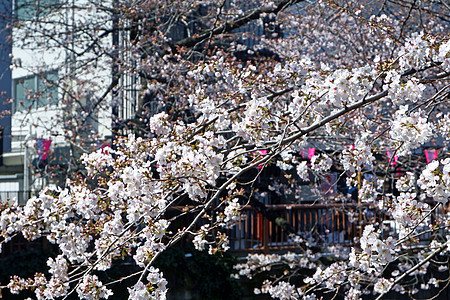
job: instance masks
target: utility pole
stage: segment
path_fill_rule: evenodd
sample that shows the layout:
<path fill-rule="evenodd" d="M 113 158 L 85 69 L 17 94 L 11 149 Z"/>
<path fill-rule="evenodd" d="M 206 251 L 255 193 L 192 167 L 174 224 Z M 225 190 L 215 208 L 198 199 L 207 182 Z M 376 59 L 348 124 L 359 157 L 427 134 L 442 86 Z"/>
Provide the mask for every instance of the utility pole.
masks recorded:
<path fill-rule="evenodd" d="M 120 37 L 119 32 L 119 18 L 118 16 L 119 4 L 117 0 L 113 0 L 112 21 L 112 26 L 113 30 L 112 37 L 112 45 L 113 49 L 112 58 L 112 78 L 111 85 L 113 86 L 112 93 L 112 122 L 111 126 L 112 130 L 112 140 L 114 140 L 116 134 L 119 127 L 119 112 L 121 100 L 120 97 L 120 92 L 117 87 L 119 79 L 119 67 L 118 63 L 119 59 L 119 41 Z"/>
<path fill-rule="evenodd" d="M 29 127 L 28 133 L 24 141 L 24 168 L 23 189 L 23 200 L 24 202 L 28 200 L 28 195 L 31 195 L 30 190 L 31 190 L 30 177 L 30 161 L 29 159 L 30 153 L 28 149 L 29 147 L 29 143 L 33 138 L 32 132 L 32 128 L 31 123 Z"/>

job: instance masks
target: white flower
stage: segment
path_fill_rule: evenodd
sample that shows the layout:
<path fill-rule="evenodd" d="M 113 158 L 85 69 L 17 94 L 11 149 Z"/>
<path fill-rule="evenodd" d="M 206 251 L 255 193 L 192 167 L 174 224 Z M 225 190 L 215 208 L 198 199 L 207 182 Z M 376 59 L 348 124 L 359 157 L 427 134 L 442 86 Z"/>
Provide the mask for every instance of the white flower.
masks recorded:
<path fill-rule="evenodd" d="M 145 285 L 140 281 L 138 281 L 132 288 L 128 288 L 129 296 L 129 300 L 147 300 L 151 298 L 150 292 L 149 291 Z"/>
<path fill-rule="evenodd" d="M 308 171 L 307 162 L 305 161 L 303 161 L 299 164 L 298 164 L 296 168 L 297 172 L 297 173 L 301 179 L 305 181 L 309 181 L 309 175 Z"/>
<path fill-rule="evenodd" d="M 447 40 L 447 41 L 441 44 L 439 48 L 439 51 L 437 57 L 437 61 L 443 62 L 442 63 L 442 64 L 443 65 L 439 66 L 448 72 L 450 68 L 450 54 L 449 56 L 450 50 L 450 40 Z"/>
<path fill-rule="evenodd" d="M 412 172 L 406 172 L 406 175 L 400 177 L 396 182 L 396 189 L 402 192 L 406 192 L 414 189 L 416 180 L 415 179 L 415 174 Z"/>
<path fill-rule="evenodd" d="M 381 278 L 375 283 L 374 288 L 374 292 L 378 293 L 383 294 L 389 291 L 391 287 L 391 283 L 388 279 L 382 278 Z"/>
<path fill-rule="evenodd" d="M 112 291 L 103 286 L 103 285 L 98 279 L 97 275 L 85 275 L 82 279 L 76 290 L 79 297 L 82 299 L 92 300 L 105 299 L 109 298 L 109 296 L 113 295 Z"/>
<path fill-rule="evenodd" d="M 424 67 L 429 58 L 431 51 L 431 45 L 429 41 L 425 38 L 423 32 L 421 33 L 413 33 L 411 37 L 407 40 L 404 46 L 400 49 L 399 54 L 399 63 L 402 70 L 407 70 L 413 68 L 417 70 Z"/>
<path fill-rule="evenodd" d="M 430 139 L 433 132 L 433 128 L 432 124 L 428 123 L 425 112 L 420 110 L 407 114 L 408 106 L 402 106 L 395 114 L 392 122 L 390 136 L 396 141 L 402 143 L 402 147 L 400 148 L 399 153 L 401 155 L 409 153 L 410 149 L 418 146 L 426 142 Z"/>
<path fill-rule="evenodd" d="M 195 236 L 193 242 L 195 249 L 199 251 L 203 251 L 205 248 L 205 244 L 206 246 L 207 242 L 202 234 L 199 234 Z"/>
<path fill-rule="evenodd" d="M 420 100 L 425 89 L 425 85 L 421 84 L 418 79 L 413 78 L 408 80 L 403 84 L 401 74 L 394 71 L 387 72 L 387 75 L 385 81 L 390 83 L 383 88 L 388 89 L 389 94 L 389 98 L 396 104 L 402 104 L 407 101 L 415 101 Z"/>
<path fill-rule="evenodd" d="M 240 199 L 236 198 L 229 202 L 228 201 L 228 205 L 225 208 L 224 213 L 225 217 L 224 222 L 229 223 L 234 223 L 240 220 L 240 211 L 241 207 L 238 201 Z"/>
<path fill-rule="evenodd" d="M 152 132 L 159 136 L 163 136 L 168 134 L 172 129 L 170 124 L 168 121 L 170 117 L 167 113 L 163 112 L 156 114 L 150 118 L 150 123 L 149 125 Z"/>
<path fill-rule="evenodd" d="M 311 159 L 311 169 L 312 169 L 317 172 L 322 172 L 320 173 L 326 172 L 330 169 L 333 163 L 332 159 L 327 155 L 325 154 L 322 154 L 318 155 L 314 155 Z"/>
<path fill-rule="evenodd" d="M 450 196 L 450 159 L 446 159 L 441 161 L 443 166 L 442 170 L 439 169 L 440 161 L 436 160 L 432 161 L 422 172 L 417 182 L 420 187 L 426 192 L 427 196 L 433 197 L 434 200 L 446 204 Z"/>
<path fill-rule="evenodd" d="M 362 136 L 356 140 L 354 146 L 344 148 L 342 152 L 341 158 L 341 162 L 345 170 L 352 172 L 355 172 L 356 170 L 360 170 L 366 165 L 371 166 L 373 161 L 376 160 L 372 154 L 371 149 L 367 143 L 367 136 Z"/>

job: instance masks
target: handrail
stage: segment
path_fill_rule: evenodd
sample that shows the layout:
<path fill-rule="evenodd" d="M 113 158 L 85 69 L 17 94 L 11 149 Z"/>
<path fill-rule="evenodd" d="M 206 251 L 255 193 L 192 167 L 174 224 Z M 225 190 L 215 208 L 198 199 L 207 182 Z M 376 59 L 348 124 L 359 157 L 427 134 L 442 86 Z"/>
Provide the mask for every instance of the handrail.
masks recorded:
<path fill-rule="evenodd" d="M 301 249 L 300 246 L 289 241 L 289 232 L 295 232 L 316 246 L 335 245 L 353 245 L 363 225 L 375 221 L 376 217 L 376 211 L 370 203 L 359 204 L 355 203 L 333 203 L 329 204 L 319 203 L 311 204 L 287 204 L 265 205 L 265 214 L 248 205 L 242 208 L 240 219 L 234 227 L 228 230 L 231 252 L 246 252 L 261 251 L 265 253 L 272 251 L 279 251 Z M 360 218 L 357 212 L 357 208 L 365 208 L 365 213 Z M 351 210 L 355 212 L 352 217 Z M 269 218 L 267 214 L 271 214 Z"/>
<path fill-rule="evenodd" d="M 332 203 L 328 204 L 320 203 L 312 203 L 310 204 L 276 204 L 264 205 L 265 208 L 269 210 L 277 210 L 304 209 L 313 208 L 311 209 L 318 208 L 337 208 L 346 207 L 353 208 L 361 206 L 366 207 L 370 207 L 374 205 L 370 203 L 364 203 L 360 204 L 356 203 Z M 184 211 L 187 209 L 191 209 L 197 207 L 192 205 L 188 205 L 184 206 L 172 206 L 167 209 L 170 210 L 175 210 Z M 241 207 L 241 210 L 252 210 L 256 209 L 249 204 Z"/>
<path fill-rule="evenodd" d="M 356 203 L 332 203 L 328 204 L 320 203 L 313 203 L 311 204 L 280 204 L 264 205 L 267 210 L 289 210 L 310 209 L 333 208 L 355 208 L 361 206 L 366 207 L 370 207 L 374 205 L 367 203 L 360 204 Z M 252 210 L 255 208 L 250 205 L 245 205 L 247 206 L 242 207 L 242 210 Z"/>

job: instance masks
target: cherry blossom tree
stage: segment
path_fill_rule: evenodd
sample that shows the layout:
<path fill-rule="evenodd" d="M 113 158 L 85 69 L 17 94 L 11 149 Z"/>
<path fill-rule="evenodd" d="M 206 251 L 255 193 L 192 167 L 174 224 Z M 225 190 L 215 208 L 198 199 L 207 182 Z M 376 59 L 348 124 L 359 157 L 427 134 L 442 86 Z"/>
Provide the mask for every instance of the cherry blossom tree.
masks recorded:
<path fill-rule="evenodd" d="M 447 32 L 449 8 L 445 1 L 428 2 L 408 1 L 284 1 L 255 1 L 246 5 L 241 1 L 132 1 L 105 3 L 61 4 L 42 17 L 15 23 L 16 29 L 28 35 L 21 41 L 46 50 L 64 48 L 71 63 L 55 83 L 63 92 L 63 113 L 55 116 L 67 140 L 83 150 L 85 140 L 99 138 L 94 135 L 83 136 L 87 118 L 102 116 L 100 109 L 111 112 L 114 119 L 114 137 L 112 145 L 81 155 L 82 169 L 72 173 L 64 186 L 45 189 L 22 206 L 11 203 L 2 204 L 0 228 L 2 244 L 19 234 L 30 240 L 44 237 L 59 248 L 59 256 L 47 259 L 49 277 L 40 272 L 29 279 L 14 277 L 4 287 L 15 293 L 28 289 L 34 291 L 38 299 L 54 299 L 77 293 L 80 298 L 98 299 L 111 297 L 110 282 L 101 282 L 96 274 L 110 268 L 114 260 L 129 256 L 140 269 L 137 273 L 123 275 L 122 279 L 135 278 L 135 284 L 129 287 L 130 299 L 164 299 L 167 292 L 167 281 L 153 262 L 169 247 L 190 237 L 196 249 L 214 254 L 229 249 L 226 230 L 238 222 L 243 208 L 255 202 L 255 183 L 266 170 L 280 169 L 292 181 L 283 185 L 290 187 L 313 176 L 321 179 L 332 168 L 338 169 L 347 186 L 358 188 L 359 207 L 365 202 L 375 208 L 381 217 L 371 224 L 361 224 L 361 236 L 350 246 L 333 250 L 333 263 L 325 264 L 321 259 L 330 249 L 317 251 L 301 233 L 290 230 L 292 242 L 302 249 L 299 253 L 249 255 L 246 262 L 235 266 L 239 275 L 251 277 L 279 265 L 285 266 L 278 277 L 270 276 L 254 293 L 266 293 L 278 299 L 313 299 L 325 291 L 356 300 L 370 294 L 380 299 L 390 292 L 407 293 L 441 284 L 434 276 L 412 284 L 409 277 L 425 275 L 430 269 L 447 270 L 449 217 L 447 209 L 450 192 L 450 165 L 446 145 L 450 133 L 448 105 L 449 96 L 450 42 Z M 127 116 L 121 106 L 128 96 L 125 78 L 135 78 L 134 87 L 141 93 L 135 116 Z M 428 162 L 414 154 L 433 141 L 443 149 Z M 328 197 L 317 187 L 317 198 L 327 205 L 348 200 L 345 194 Z M 302 153 L 313 141 L 332 150 L 303 158 Z M 294 280 L 300 269 L 310 269 L 313 275 Z M 156 99 L 161 100 L 161 110 L 155 111 L 148 107 Z M 66 22 L 68 10 L 83 17 Z M 394 223 L 396 230 L 389 232 L 384 221 Z M 115 43 L 120 37 L 127 40 L 124 44 Z M 71 112 L 81 110 L 83 114 L 73 116 Z M 44 36 L 49 43 L 38 44 Z M 100 75 L 89 79 L 88 73 Z M 104 69 L 112 71 L 106 78 Z"/>

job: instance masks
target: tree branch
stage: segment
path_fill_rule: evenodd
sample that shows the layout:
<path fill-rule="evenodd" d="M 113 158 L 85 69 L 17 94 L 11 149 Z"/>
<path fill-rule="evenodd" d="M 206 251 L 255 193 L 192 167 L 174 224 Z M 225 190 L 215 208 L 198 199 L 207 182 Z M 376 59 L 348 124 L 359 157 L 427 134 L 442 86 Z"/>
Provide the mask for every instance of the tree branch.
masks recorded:
<path fill-rule="evenodd" d="M 261 14 L 270 14 L 272 13 L 277 14 L 285 8 L 304 1 L 305 0 L 283 0 L 278 3 L 275 7 L 264 7 L 257 9 L 242 17 L 237 18 L 234 20 L 219 27 L 207 30 L 200 34 L 195 36 L 186 38 L 175 43 L 175 46 L 182 47 L 192 47 L 206 40 L 210 37 L 230 32 L 241 27 L 246 24 L 261 17 Z"/>

